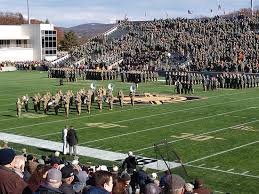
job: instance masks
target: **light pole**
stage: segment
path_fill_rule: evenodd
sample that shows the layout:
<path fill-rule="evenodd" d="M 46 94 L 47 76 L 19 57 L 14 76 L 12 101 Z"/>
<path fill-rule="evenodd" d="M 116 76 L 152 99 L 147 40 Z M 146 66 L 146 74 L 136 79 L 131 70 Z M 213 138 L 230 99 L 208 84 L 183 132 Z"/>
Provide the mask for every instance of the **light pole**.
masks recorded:
<path fill-rule="evenodd" d="M 29 10 L 29 0 L 27 0 L 27 8 L 28 20 L 28 24 L 30 24 L 30 16 L 29 13 L 30 15 Z"/>

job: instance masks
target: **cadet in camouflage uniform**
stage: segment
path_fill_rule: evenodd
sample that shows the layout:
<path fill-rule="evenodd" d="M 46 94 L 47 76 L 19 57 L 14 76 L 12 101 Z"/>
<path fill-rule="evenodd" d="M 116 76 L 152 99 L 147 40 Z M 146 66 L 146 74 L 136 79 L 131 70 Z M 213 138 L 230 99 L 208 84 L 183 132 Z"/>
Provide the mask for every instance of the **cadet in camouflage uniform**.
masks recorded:
<path fill-rule="evenodd" d="M 38 100 L 39 102 L 38 95 L 36 94 L 30 98 L 32 98 L 33 106 L 34 104 L 34 110 L 36 114 L 38 111 Z"/>
<path fill-rule="evenodd" d="M 97 100 L 99 111 L 103 111 L 102 110 L 103 96 L 101 91 L 99 90 L 98 89 L 97 96 Z"/>
<path fill-rule="evenodd" d="M 16 104 L 17 116 L 20 117 L 21 117 L 21 112 L 23 104 L 20 100 L 20 98 L 18 98 Z"/>
<path fill-rule="evenodd" d="M 112 110 L 113 108 L 113 104 L 114 98 L 112 92 L 112 90 L 108 90 L 107 100 L 109 105 L 109 109 Z"/>
<path fill-rule="evenodd" d="M 65 96 L 64 104 L 65 112 L 65 117 L 68 118 L 69 113 L 70 99 L 68 96 Z"/>
<path fill-rule="evenodd" d="M 124 95 L 122 90 L 119 90 L 118 94 L 117 98 L 118 97 L 121 109 L 123 107 Z"/>
<path fill-rule="evenodd" d="M 130 90 L 129 96 L 131 101 L 131 105 L 134 106 L 135 93 L 131 91 Z"/>
<path fill-rule="evenodd" d="M 77 114 L 80 115 L 81 113 L 81 107 L 82 103 L 81 96 L 79 92 L 77 92 L 76 99 L 75 99 Z"/>
<path fill-rule="evenodd" d="M 49 97 L 47 95 L 44 95 L 43 98 L 43 106 L 44 112 L 46 115 L 48 111 L 48 107 Z"/>
<path fill-rule="evenodd" d="M 87 94 L 86 97 L 86 101 L 87 111 L 90 115 L 91 110 L 91 106 L 92 102 L 91 101 L 93 94 L 91 93 L 93 93 L 91 89 Z"/>
<path fill-rule="evenodd" d="M 22 101 L 24 101 L 22 103 L 24 104 L 25 110 L 27 113 L 29 110 L 28 106 L 29 98 L 27 93 L 24 97 L 23 95 Z"/>

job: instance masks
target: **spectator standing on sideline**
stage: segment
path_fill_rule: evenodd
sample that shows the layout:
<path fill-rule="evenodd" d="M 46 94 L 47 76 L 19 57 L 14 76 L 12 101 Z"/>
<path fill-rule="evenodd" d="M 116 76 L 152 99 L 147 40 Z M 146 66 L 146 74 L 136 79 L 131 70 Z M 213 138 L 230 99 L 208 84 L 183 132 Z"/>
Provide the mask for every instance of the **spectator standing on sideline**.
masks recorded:
<path fill-rule="evenodd" d="M 67 153 L 67 138 L 68 128 L 69 127 L 65 126 L 62 132 L 63 147 L 63 154 L 66 155 Z"/>
<path fill-rule="evenodd" d="M 78 139 L 77 134 L 74 128 L 73 129 L 72 125 L 68 131 L 67 136 L 67 141 L 69 145 L 69 154 L 72 155 L 72 149 L 73 151 L 73 155 L 77 156 L 75 155 L 77 154 L 76 150 L 76 146 L 78 143 Z"/>

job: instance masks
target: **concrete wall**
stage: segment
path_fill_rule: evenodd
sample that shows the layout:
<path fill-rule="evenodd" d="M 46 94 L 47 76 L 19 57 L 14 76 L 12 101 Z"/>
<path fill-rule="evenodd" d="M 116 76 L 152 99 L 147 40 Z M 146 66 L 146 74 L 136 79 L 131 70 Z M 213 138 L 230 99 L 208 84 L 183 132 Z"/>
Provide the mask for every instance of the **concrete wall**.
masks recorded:
<path fill-rule="evenodd" d="M 0 25 L 0 40 L 5 40 L 18 39 L 24 36 L 25 36 L 24 32 L 22 32 L 22 26 L 20 25 Z"/>
<path fill-rule="evenodd" d="M 40 25 L 33 25 L 25 24 L 27 25 L 22 25 L 22 27 L 23 31 L 27 34 L 30 34 L 30 39 L 33 49 L 33 60 L 36 61 L 42 60 L 41 45 L 41 36 Z"/>
<path fill-rule="evenodd" d="M 33 61 L 33 49 L 31 48 L 9 48 L 7 49 L 0 49 L 0 61 L 10 61 L 14 62 L 17 61 Z"/>

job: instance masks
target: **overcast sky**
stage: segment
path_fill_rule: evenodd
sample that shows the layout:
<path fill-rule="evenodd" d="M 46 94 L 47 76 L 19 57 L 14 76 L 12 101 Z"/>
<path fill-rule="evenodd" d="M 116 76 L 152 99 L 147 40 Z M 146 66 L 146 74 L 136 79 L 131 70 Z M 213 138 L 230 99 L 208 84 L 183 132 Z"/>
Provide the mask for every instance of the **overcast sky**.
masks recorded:
<path fill-rule="evenodd" d="M 148 20 L 156 18 L 177 17 L 185 17 L 210 16 L 225 12 L 227 13 L 231 11 L 238 10 L 241 8 L 246 8 L 250 7 L 250 0 L 29 0 L 31 18 L 35 18 L 43 20 L 49 19 L 49 21 L 57 26 L 69 27 L 85 23 L 112 23 L 119 19 L 123 19 L 126 15 L 131 20 Z M 0 11 L 20 12 L 27 18 L 27 0 L 0 0 Z M 257 7 L 259 4 L 259 0 L 254 0 Z M 191 10 L 193 13 L 192 15 L 188 14 L 187 10 Z M 221 5 L 222 9 L 218 11 L 218 5 Z M 211 13 L 211 8 L 214 11 Z"/>

